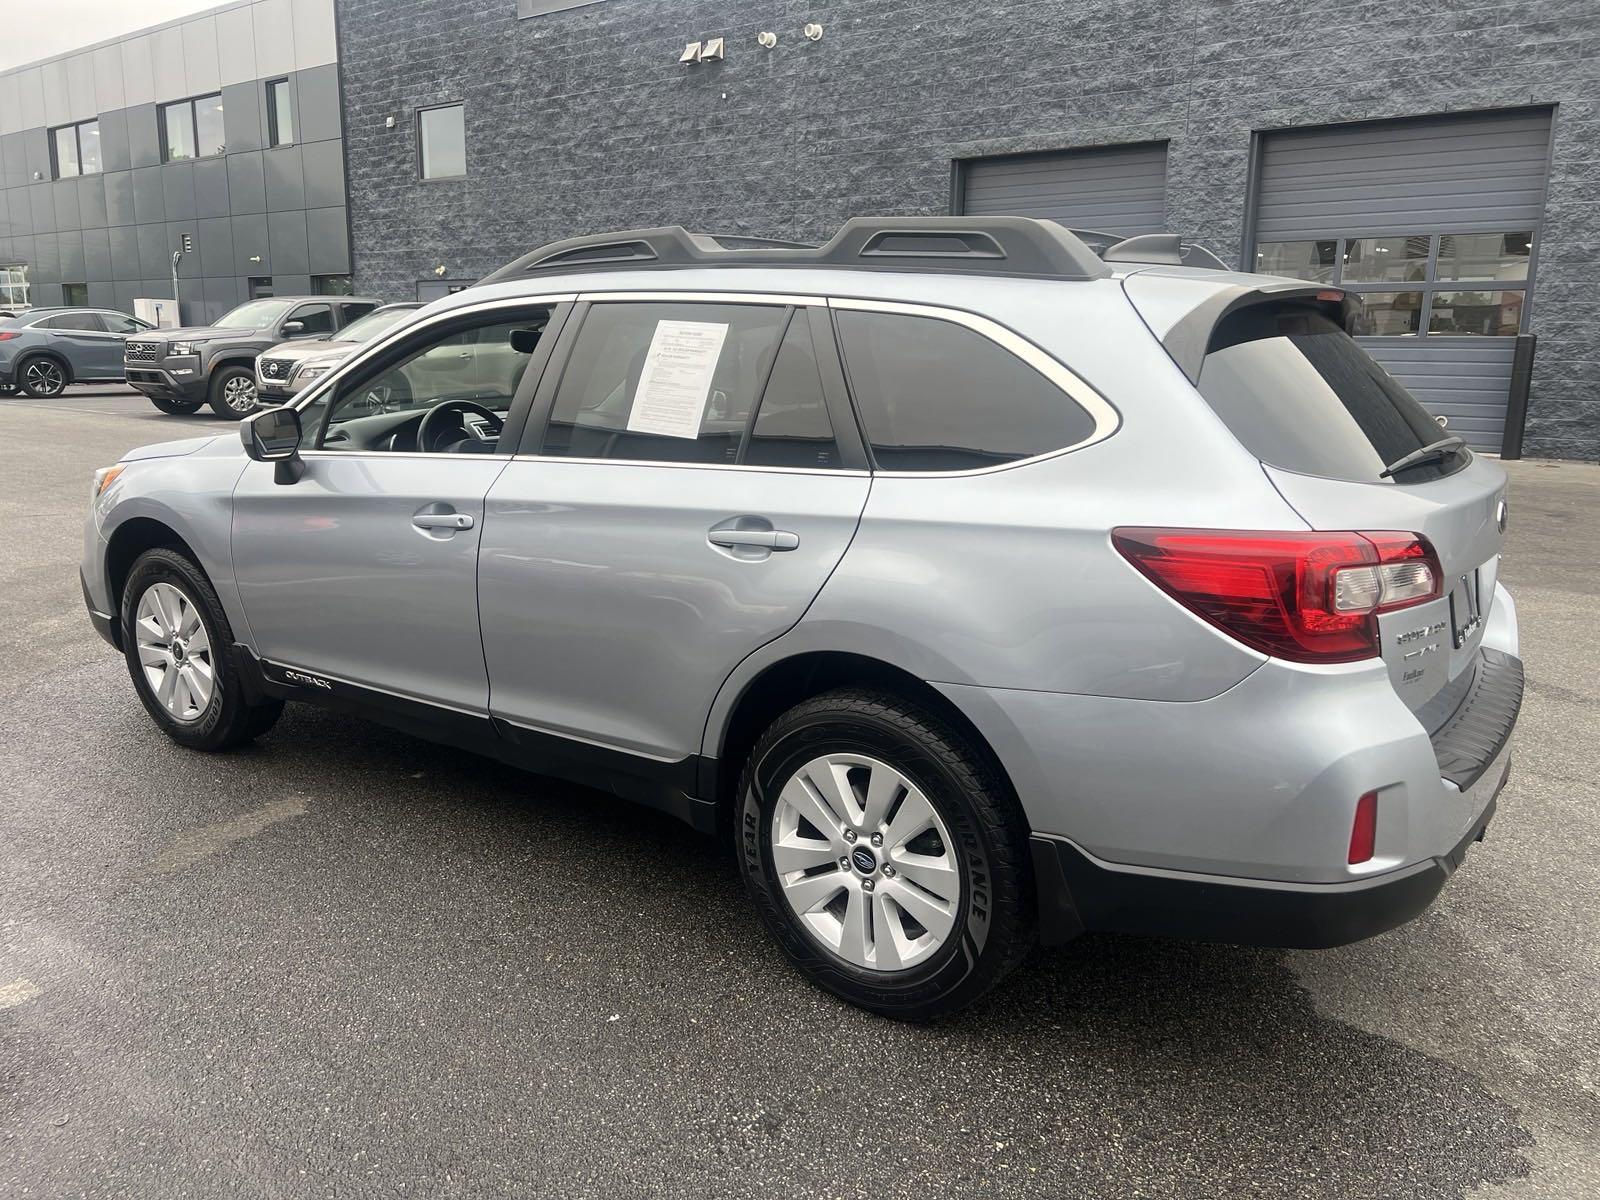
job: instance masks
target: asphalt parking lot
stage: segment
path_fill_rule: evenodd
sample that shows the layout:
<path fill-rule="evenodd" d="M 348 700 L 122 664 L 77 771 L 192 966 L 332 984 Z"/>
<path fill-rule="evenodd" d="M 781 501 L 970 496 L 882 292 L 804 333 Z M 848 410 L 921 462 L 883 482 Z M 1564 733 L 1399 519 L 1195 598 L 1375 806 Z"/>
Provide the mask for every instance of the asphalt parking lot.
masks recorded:
<path fill-rule="evenodd" d="M 1591 1197 L 1600 1194 L 1600 950 L 1600 466 L 1510 463 L 1512 528 L 1502 575 L 1518 601 L 1529 681 L 1511 780 L 1492 831 L 1425 918 L 1366 944 L 1313 954 L 1095 937 L 1035 957 L 989 1002 L 939 1026 L 904 1027 L 849 1008 L 803 983 L 761 933 L 723 848 L 651 813 L 339 716 L 296 707 L 251 750 L 213 758 L 183 751 L 159 736 L 136 701 L 122 664 L 84 618 L 75 571 L 91 470 L 144 442 L 233 429 L 208 415 L 171 419 L 123 389 L 73 390 L 57 401 L 0 401 L 0 898 L 0 1196 L 574 1196 Z"/>

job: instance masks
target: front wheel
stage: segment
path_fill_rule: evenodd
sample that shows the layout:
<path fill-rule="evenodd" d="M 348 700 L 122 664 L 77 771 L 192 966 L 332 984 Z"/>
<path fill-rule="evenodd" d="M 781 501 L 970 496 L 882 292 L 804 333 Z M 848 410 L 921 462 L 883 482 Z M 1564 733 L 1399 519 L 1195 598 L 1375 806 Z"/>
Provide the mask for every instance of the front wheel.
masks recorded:
<path fill-rule="evenodd" d="M 54 398 L 63 392 L 67 382 L 66 371 L 55 359 L 39 357 L 26 361 L 20 371 L 20 385 L 23 392 L 33 398 Z"/>
<path fill-rule="evenodd" d="M 203 405 L 203 401 L 193 401 L 174 399 L 163 397 L 148 397 L 153 405 L 161 412 L 168 415 L 191 415 L 197 412 Z"/>
<path fill-rule="evenodd" d="M 220 417 L 242 419 L 258 409 L 259 403 L 253 369 L 247 367 L 235 365 L 218 368 L 212 376 L 209 393 L 209 404 Z"/>
<path fill-rule="evenodd" d="M 246 743 L 270 729 L 282 711 L 283 701 L 270 698 L 251 703 L 229 652 L 233 641 L 230 625 L 211 584 L 199 566 L 179 551 L 162 548 L 148 551 L 136 559 L 124 588 L 121 607 L 124 654 L 136 691 L 152 719 L 171 739 L 188 748 L 219 751 Z"/>
<path fill-rule="evenodd" d="M 903 1019 L 927 1019 L 955 1011 L 984 995 L 1024 958 L 1036 936 L 1026 822 L 1010 789 L 984 752 L 960 731 L 921 706 L 889 693 L 845 688 L 808 700 L 781 716 L 755 745 L 741 785 L 737 830 L 743 875 L 762 919 L 793 963 L 818 985 L 864 1008 Z"/>

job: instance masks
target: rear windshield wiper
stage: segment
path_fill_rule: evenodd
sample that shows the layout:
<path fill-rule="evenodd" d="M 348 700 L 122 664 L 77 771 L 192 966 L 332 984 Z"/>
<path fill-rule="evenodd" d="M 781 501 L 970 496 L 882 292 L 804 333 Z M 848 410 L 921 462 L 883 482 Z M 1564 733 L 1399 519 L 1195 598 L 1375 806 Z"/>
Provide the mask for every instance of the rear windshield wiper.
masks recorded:
<path fill-rule="evenodd" d="M 1386 478 L 1410 467 L 1437 460 L 1458 452 L 1466 445 L 1462 437 L 1451 435 L 1417 449 L 1390 464 L 1380 473 L 1379 478 Z"/>

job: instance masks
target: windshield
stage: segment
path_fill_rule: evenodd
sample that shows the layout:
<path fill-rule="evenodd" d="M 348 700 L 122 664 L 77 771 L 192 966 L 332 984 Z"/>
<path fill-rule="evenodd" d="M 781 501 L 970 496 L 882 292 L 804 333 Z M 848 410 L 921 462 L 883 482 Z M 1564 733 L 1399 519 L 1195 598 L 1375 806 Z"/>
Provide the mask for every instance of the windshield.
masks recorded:
<path fill-rule="evenodd" d="M 1256 304 L 1226 316 L 1214 332 L 1198 383 L 1199 391 L 1236 437 L 1260 461 L 1298 473 L 1363 482 L 1386 482 L 1385 469 L 1407 456 L 1448 436 L 1423 406 L 1320 309 L 1306 304 Z M 1395 472 L 1393 483 L 1415 483 L 1448 475 L 1464 466 L 1470 457 L 1464 452 L 1442 455 Z"/>
<path fill-rule="evenodd" d="M 331 340 L 341 342 L 365 343 L 405 320 L 413 314 L 416 309 L 406 308 L 399 308 L 375 311 L 350 324 Z"/>
<path fill-rule="evenodd" d="M 216 328 L 260 329 L 275 325 L 286 315 L 293 302 L 285 300 L 261 299 L 247 302 L 235 308 L 214 323 Z"/>

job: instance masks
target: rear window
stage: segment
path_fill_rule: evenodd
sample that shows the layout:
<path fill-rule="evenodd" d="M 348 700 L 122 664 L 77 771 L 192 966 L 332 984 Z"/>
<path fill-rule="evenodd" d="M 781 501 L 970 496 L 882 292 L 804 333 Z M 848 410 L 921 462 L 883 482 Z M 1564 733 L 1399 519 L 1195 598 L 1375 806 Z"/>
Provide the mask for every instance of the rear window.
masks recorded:
<path fill-rule="evenodd" d="M 1306 305 L 1263 304 L 1248 307 L 1227 315 L 1214 331 L 1198 383 L 1199 391 L 1244 446 L 1265 463 L 1303 474 L 1365 482 L 1417 483 L 1454 473 L 1470 459 L 1465 451 L 1400 470 L 1389 480 L 1381 473 L 1407 455 L 1451 435 L 1321 309 Z"/>

